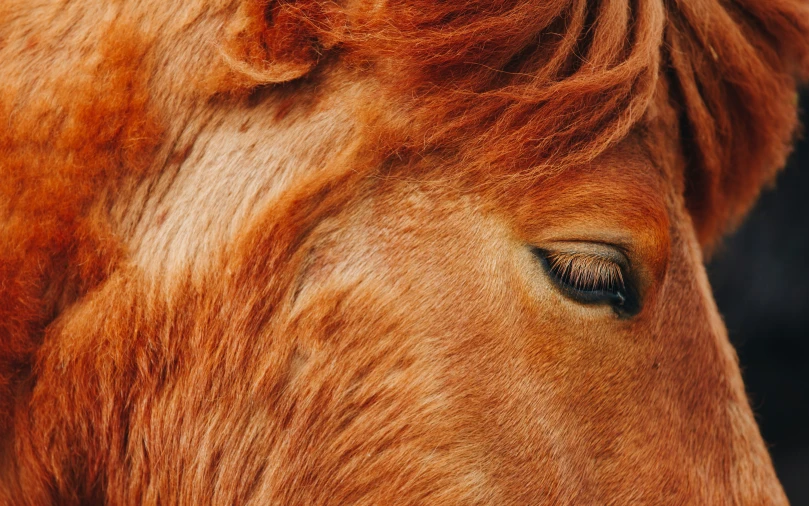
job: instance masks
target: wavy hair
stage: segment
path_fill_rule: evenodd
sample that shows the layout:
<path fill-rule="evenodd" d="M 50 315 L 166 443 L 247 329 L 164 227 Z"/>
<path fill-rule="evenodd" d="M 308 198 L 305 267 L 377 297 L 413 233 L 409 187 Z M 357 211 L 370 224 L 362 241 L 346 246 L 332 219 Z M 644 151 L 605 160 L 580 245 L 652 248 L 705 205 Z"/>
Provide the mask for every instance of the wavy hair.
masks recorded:
<path fill-rule="evenodd" d="M 785 161 L 796 126 L 796 81 L 809 76 L 809 3 L 799 0 L 561 0 L 530 2 L 518 0 L 433 2 L 428 0 L 336 3 L 322 0 L 258 1 L 243 3 L 241 22 L 232 27 L 228 56 L 236 81 L 245 86 L 285 81 L 305 75 L 334 53 L 354 65 L 375 66 L 389 92 L 411 98 L 414 129 L 411 147 L 421 152 L 448 149 L 462 151 L 465 166 L 510 171 L 541 167 L 558 168 L 591 161 L 639 125 L 653 102 L 665 103 L 677 111 L 682 152 L 687 162 L 683 176 L 686 200 L 703 244 L 709 243 L 740 218 Z"/>

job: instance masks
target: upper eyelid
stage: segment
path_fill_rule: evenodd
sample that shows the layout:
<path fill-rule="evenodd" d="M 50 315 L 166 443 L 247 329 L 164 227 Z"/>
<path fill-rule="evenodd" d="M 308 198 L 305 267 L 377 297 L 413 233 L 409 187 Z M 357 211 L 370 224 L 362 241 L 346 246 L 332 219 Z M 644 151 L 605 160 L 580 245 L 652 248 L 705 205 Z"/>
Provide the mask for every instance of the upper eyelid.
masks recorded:
<path fill-rule="evenodd" d="M 535 246 L 535 248 L 547 254 L 565 254 L 573 256 L 593 256 L 605 261 L 613 262 L 626 271 L 631 270 L 632 265 L 630 253 L 624 245 L 602 242 L 571 240 L 569 241 L 554 241 L 541 246 Z"/>
<path fill-rule="evenodd" d="M 593 284 L 592 289 L 603 289 L 617 284 L 622 290 L 626 284 L 624 269 L 619 263 L 610 258 L 589 252 L 581 253 L 563 251 L 561 252 L 544 250 L 544 254 L 547 259 L 550 268 L 557 272 L 557 275 L 575 278 L 568 280 L 578 285 Z M 582 265 L 583 262 L 592 262 L 597 265 Z M 588 276 L 584 279 L 580 278 L 583 274 Z"/>

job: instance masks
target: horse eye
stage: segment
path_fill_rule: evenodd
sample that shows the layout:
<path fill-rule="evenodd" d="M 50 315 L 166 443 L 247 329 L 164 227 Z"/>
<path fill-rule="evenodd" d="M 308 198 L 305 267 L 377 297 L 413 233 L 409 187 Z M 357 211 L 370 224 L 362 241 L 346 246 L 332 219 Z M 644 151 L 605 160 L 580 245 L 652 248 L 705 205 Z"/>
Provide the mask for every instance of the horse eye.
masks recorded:
<path fill-rule="evenodd" d="M 631 301 L 631 291 L 624 273 L 624 267 L 614 260 L 593 252 L 550 251 L 534 247 L 534 252 L 541 261 L 551 280 L 563 294 L 577 302 L 584 304 L 609 304 L 619 313 L 629 312 L 634 313 L 634 301 Z"/>

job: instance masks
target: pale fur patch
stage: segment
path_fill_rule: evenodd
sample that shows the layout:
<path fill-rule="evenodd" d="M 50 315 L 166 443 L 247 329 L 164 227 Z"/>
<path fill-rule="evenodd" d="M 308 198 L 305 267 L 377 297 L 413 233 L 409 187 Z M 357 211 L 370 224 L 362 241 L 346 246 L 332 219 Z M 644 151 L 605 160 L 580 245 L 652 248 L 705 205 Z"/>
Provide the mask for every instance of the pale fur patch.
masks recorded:
<path fill-rule="evenodd" d="M 135 190 L 138 204 L 118 213 L 121 228 L 131 230 L 120 235 L 126 239 L 132 264 L 148 273 L 169 275 L 186 271 L 201 272 L 252 218 L 272 204 L 294 184 L 327 168 L 332 160 L 349 146 L 359 127 L 354 104 L 364 88 L 360 83 L 329 95 L 323 102 L 311 107 L 293 104 L 282 120 L 276 118 L 290 105 L 271 96 L 256 106 L 225 104 L 203 113 L 187 127 L 175 143 L 175 151 L 181 159 L 172 166 L 172 156 L 154 179 L 143 181 Z"/>

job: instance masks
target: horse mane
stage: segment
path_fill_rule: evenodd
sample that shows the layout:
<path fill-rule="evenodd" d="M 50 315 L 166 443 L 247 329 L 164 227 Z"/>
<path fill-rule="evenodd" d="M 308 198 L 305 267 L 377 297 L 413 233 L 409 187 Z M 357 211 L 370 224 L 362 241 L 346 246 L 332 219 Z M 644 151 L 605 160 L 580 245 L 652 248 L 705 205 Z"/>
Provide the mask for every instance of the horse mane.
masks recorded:
<path fill-rule="evenodd" d="M 555 0 L 535 3 L 523 0 L 434 2 L 428 1 L 348 2 L 344 5 L 322 0 L 276 1 L 246 1 L 231 30 L 226 59 L 231 63 L 230 83 L 246 87 L 289 80 L 305 75 L 334 53 L 351 65 L 377 67 L 388 93 L 410 97 L 413 117 L 412 148 L 419 152 L 450 149 L 461 153 L 465 170 L 505 171 L 555 169 L 588 162 L 623 138 L 644 119 L 653 103 L 675 108 L 685 169 L 682 179 L 686 201 L 703 245 L 707 247 L 739 220 L 755 200 L 760 189 L 784 164 L 796 126 L 796 80 L 809 77 L 809 5 L 798 0 Z"/>

